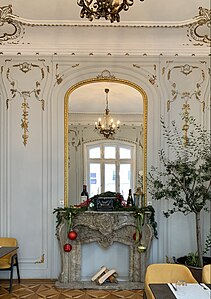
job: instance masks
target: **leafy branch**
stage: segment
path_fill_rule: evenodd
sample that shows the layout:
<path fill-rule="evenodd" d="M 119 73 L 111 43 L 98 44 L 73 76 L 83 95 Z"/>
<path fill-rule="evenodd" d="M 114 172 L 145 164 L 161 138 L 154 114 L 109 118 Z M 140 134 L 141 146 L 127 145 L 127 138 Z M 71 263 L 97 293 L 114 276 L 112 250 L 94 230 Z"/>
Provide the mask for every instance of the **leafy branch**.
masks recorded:
<path fill-rule="evenodd" d="M 164 122 L 161 118 L 161 123 L 163 130 L 163 134 L 171 157 L 168 157 L 163 149 L 158 152 L 161 168 L 159 171 L 158 168 L 152 167 L 148 177 L 148 183 L 149 191 L 152 196 L 152 199 L 159 200 L 164 199 L 171 200 L 173 206 L 166 211 L 164 211 L 164 215 L 168 217 L 176 212 L 180 212 L 186 215 L 193 213 L 195 214 L 196 226 L 197 251 L 199 255 L 199 264 L 202 264 L 201 228 L 200 227 L 200 214 L 202 210 L 209 211 L 208 204 L 211 200 L 211 160 L 210 131 L 205 130 L 201 125 L 198 125 L 193 117 L 185 115 L 189 133 L 185 144 L 183 134 L 178 129 L 175 122 L 173 121 L 170 127 L 165 126 Z M 183 114 L 181 118 L 185 118 Z"/>

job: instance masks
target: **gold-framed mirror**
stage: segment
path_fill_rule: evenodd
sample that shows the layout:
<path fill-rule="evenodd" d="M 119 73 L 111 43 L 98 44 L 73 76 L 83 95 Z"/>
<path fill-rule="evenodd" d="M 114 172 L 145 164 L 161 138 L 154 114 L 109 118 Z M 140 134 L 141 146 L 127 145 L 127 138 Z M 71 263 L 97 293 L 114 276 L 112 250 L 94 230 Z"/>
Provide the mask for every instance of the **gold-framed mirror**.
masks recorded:
<path fill-rule="evenodd" d="M 84 156 L 84 144 L 88 141 L 81 135 L 79 127 L 83 127 L 83 133 L 89 129 L 90 138 L 91 142 L 107 140 L 107 138 L 100 136 L 94 127 L 98 117 L 103 115 L 105 107 L 105 90 L 109 88 L 109 107 L 112 117 L 116 120 L 120 118 L 120 133 L 115 134 L 112 142 L 119 140 L 123 142 L 127 142 L 126 136 L 128 131 L 130 136 L 134 135 L 133 138 L 133 143 L 139 145 L 141 152 L 141 157 L 138 157 L 141 166 L 141 170 L 136 168 L 136 176 L 141 173 L 142 179 L 143 191 L 146 196 L 147 186 L 146 180 L 147 166 L 147 117 L 148 105 L 147 96 L 144 90 L 136 84 L 130 81 L 117 78 L 107 74 L 108 70 L 105 77 L 104 75 L 81 81 L 75 84 L 68 89 L 65 95 L 64 102 L 64 205 L 67 206 L 77 204 L 75 200 L 81 190 L 79 190 L 71 196 L 71 191 L 75 188 L 79 189 L 84 182 L 84 176 L 81 180 L 81 174 L 79 179 L 80 183 L 75 183 L 74 179 L 77 175 L 77 165 L 75 165 L 77 160 L 83 160 Z M 137 186 L 137 177 L 134 177 L 134 187 Z M 72 148 L 75 152 L 76 156 L 71 155 Z M 78 158 L 80 154 L 78 148 L 83 155 Z M 85 114 L 88 118 L 85 123 Z M 127 112 L 123 114 L 122 109 Z M 86 107 L 86 111 L 82 110 Z M 146 205 L 146 197 L 144 199 Z M 72 190 L 70 186 L 72 183 Z"/>

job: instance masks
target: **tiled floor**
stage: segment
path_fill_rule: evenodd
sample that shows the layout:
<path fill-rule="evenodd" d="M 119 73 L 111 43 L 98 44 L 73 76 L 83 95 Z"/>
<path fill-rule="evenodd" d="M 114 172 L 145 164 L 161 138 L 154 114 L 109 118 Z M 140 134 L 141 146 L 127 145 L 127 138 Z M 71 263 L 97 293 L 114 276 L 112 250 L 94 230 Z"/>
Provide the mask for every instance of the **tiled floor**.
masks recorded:
<path fill-rule="evenodd" d="M 25 282 L 23 279 L 20 285 L 15 282 L 13 285 L 13 290 L 11 294 L 9 294 L 8 289 L 8 282 L 0 281 L 0 299 L 22 298 L 25 299 L 37 299 L 41 298 L 61 299 L 71 298 L 84 299 L 104 298 L 109 299 L 119 299 L 123 298 L 130 299 L 143 299 L 143 290 L 136 290 L 132 291 L 124 290 L 112 291 L 106 290 L 77 290 L 59 289 L 55 288 L 53 281 L 32 281 L 26 280 Z"/>

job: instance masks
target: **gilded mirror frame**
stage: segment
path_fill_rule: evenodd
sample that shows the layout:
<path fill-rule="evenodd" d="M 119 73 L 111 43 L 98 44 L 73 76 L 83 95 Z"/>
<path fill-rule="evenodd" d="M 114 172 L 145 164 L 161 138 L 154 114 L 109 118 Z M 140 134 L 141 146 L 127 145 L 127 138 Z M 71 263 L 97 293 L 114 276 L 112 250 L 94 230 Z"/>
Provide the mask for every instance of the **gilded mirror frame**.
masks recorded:
<path fill-rule="evenodd" d="M 143 191 L 145 195 L 145 206 L 147 203 L 147 182 L 146 178 L 147 170 L 147 125 L 148 105 L 148 101 L 146 93 L 140 86 L 130 81 L 111 77 L 107 78 L 100 78 L 91 78 L 86 80 L 80 81 L 72 86 L 68 89 L 65 95 L 64 102 L 64 206 L 66 207 L 71 204 L 68 201 L 68 178 L 69 150 L 68 138 L 69 110 L 69 104 L 68 106 L 70 96 L 73 91 L 85 85 L 101 82 L 112 82 L 127 85 L 137 90 L 142 95 L 143 101 Z"/>

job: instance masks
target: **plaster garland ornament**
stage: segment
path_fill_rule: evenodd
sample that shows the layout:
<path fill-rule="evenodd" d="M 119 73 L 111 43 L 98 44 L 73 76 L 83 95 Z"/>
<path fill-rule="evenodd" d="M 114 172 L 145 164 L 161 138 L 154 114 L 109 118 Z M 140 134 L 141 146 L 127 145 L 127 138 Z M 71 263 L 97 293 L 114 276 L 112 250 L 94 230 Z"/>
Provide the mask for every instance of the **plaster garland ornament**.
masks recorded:
<path fill-rule="evenodd" d="M 60 85 L 63 81 L 65 74 L 64 76 L 64 71 L 61 75 L 59 72 L 59 65 L 57 62 L 56 67 L 56 72 L 55 77 L 56 81 L 54 85 L 55 87 L 55 84 Z M 75 68 L 79 66 L 79 63 L 77 63 L 73 65 L 70 67 Z"/>
<path fill-rule="evenodd" d="M 167 113 L 170 109 L 171 103 L 175 101 L 180 95 L 180 100 L 184 101 L 182 108 L 183 112 L 183 117 L 184 123 L 182 129 L 184 132 L 183 140 L 184 138 L 184 146 L 188 145 L 188 133 L 189 127 L 188 123 L 189 117 L 189 112 L 191 108 L 189 101 L 195 98 L 202 106 L 202 111 L 205 112 L 205 101 L 201 97 L 201 87 L 205 80 L 205 72 L 203 68 L 193 65 L 186 64 L 182 65 L 177 65 L 167 69 L 164 66 L 162 69 L 162 75 L 165 75 L 165 71 L 167 74 L 167 79 L 171 85 L 171 93 L 174 98 L 167 100 Z M 188 77 L 193 75 L 194 71 L 199 73 L 198 79 L 195 83 L 194 77 L 192 81 L 194 84 L 192 91 L 183 91 L 177 86 L 179 85 L 173 78 L 173 72 L 179 72 L 184 75 L 184 86 L 186 86 L 185 82 L 185 78 L 190 78 Z M 174 61 L 168 61 L 165 63 L 170 64 L 174 63 Z M 202 60 L 200 64 L 204 64 L 206 68 L 206 63 Z M 210 71 L 208 68 L 208 75 Z M 181 76 L 177 76 L 178 79 Z"/>
<path fill-rule="evenodd" d="M 189 115 L 190 105 L 188 103 L 184 103 L 186 104 L 183 104 L 183 109 L 182 107 L 183 113 L 184 124 L 182 128 L 182 129 L 184 132 L 184 137 L 183 135 L 184 142 L 184 146 L 186 147 L 188 143 L 188 138 L 189 122 Z"/>
<path fill-rule="evenodd" d="M 199 102 L 202 104 L 202 110 L 204 113 L 205 109 L 205 101 L 201 99 L 201 87 L 205 80 L 205 73 L 203 69 L 197 66 L 192 66 L 188 64 L 184 64 L 186 65 L 180 65 L 172 66 L 174 67 L 168 69 L 167 74 L 167 79 L 171 85 L 171 93 L 173 97 L 173 98 L 168 100 L 167 103 L 167 111 L 171 110 L 170 109 L 170 104 L 173 102 L 180 96 L 181 99 L 185 100 L 186 104 L 190 99 L 194 98 Z M 185 76 L 184 78 L 193 75 L 194 70 L 195 71 L 199 72 L 199 79 L 194 85 L 192 89 L 192 91 L 188 90 L 180 90 L 176 81 L 174 81 L 173 76 L 173 72 L 178 72 L 178 71 L 184 75 Z M 164 67 L 162 73 L 164 76 L 166 70 Z M 174 61 L 170 61 L 171 64 Z"/>
<path fill-rule="evenodd" d="M 21 106 L 22 112 L 21 127 L 23 131 L 22 137 L 24 146 L 26 146 L 28 140 L 29 134 L 28 136 L 29 129 L 28 131 L 29 126 L 28 115 L 29 115 L 28 111 L 30 108 L 29 103 L 29 99 L 33 93 L 36 100 L 41 102 L 42 111 L 44 111 L 44 107 L 45 103 L 43 98 L 40 99 L 41 89 L 41 83 L 45 78 L 45 74 L 49 72 L 49 67 L 44 64 L 45 60 L 38 60 L 43 65 L 25 62 L 19 64 L 15 64 L 11 66 L 6 69 L 6 78 L 10 84 L 11 88 L 10 89 L 11 94 L 11 98 L 6 100 L 6 106 L 8 111 L 9 107 L 9 103 L 15 99 L 18 94 L 23 100 Z M 23 73 L 27 76 L 36 69 L 39 69 L 40 78 L 31 81 L 35 83 L 31 90 L 22 90 L 22 88 L 19 88 L 19 78 L 14 78 L 14 74 L 11 74 L 13 70 L 17 71 L 18 70 Z M 4 68 L 2 66 L 1 71 L 3 72 Z M 6 65 L 7 63 L 9 61 L 6 61 Z"/>
<path fill-rule="evenodd" d="M 146 71 L 146 69 L 144 69 L 145 72 L 147 72 L 148 79 L 149 82 L 153 85 L 157 87 L 159 86 L 156 84 L 157 80 L 157 67 L 154 63 L 153 67 L 153 71 L 154 73 L 149 72 L 148 70 Z M 137 64 L 133 64 L 133 67 L 140 69 L 141 67 L 141 66 Z M 143 69 L 143 67 L 141 68 Z"/>
<path fill-rule="evenodd" d="M 81 141 L 79 130 L 75 129 L 70 129 L 69 127 L 68 132 L 68 133 L 70 137 L 70 145 L 74 147 L 77 152 L 78 147 L 82 144 L 82 139 Z"/>

